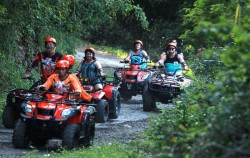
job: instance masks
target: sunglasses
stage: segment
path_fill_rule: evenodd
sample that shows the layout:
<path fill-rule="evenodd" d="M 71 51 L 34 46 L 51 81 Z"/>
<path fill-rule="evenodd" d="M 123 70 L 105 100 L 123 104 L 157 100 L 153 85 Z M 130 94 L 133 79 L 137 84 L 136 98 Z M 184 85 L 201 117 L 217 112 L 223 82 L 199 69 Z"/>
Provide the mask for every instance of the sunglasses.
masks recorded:
<path fill-rule="evenodd" d="M 67 68 L 57 68 L 58 71 L 63 71 L 67 70 Z"/>
<path fill-rule="evenodd" d="M 170 47 L 169 50 L 175 50 L 175 48 L 174 47 Z"/>

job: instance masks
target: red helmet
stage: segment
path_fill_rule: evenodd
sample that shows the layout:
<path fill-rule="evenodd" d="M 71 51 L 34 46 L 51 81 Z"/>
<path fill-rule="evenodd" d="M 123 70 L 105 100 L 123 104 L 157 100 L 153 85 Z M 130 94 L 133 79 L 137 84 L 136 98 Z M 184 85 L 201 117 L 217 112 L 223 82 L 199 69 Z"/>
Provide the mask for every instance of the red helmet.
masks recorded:
<path fill-rule="evenodd" d="M 75 61 L 75 57 L 72 55 L 64 55 L 61 59 L 61 60 L 65 60 L 69 61 L 69 65 L 72 66 L 74 65 Z"/>
<path fill-rule="evenodd" d="M 88 51 L 93 52 L 91 53 L 95 54 L 95 52 L 94 48 L 90 47 L 86 47 L 85 49 L 85 53 Z"/>
<path fill-rule="evenodd" d="M 143 42 L 140 40 L 136 40 L 135 39 L 134 44 L 139 43 L 143 46 Z"/>
<path fill-rule="evenodd" d="M 65 60 L 60 60 L 56 62 L 56 68 L 69 68 L 69 61 Z"/>
<path fill-rule="evenodd" d="M 176 43 L 171 42 L 167 44 L 168 47 L 172 46 L 176 48 Z"/>
<path fill-rule="evenodd" d="M 51 37 L 47 37 L 45 40 L 45 43 L 50 42 L 52 42 L 56 44 L 56 42 L 55 38 Z"/>

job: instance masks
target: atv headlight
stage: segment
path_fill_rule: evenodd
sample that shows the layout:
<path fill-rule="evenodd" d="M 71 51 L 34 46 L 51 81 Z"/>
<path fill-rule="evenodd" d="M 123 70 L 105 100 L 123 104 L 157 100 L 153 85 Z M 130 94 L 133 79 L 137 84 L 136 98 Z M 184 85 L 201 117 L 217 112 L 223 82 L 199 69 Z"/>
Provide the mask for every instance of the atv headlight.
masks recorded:
<path fill-rule="evenodd" d="M 146 74 L 142 76 L 142 80 L 144 80 L 148 78 L 149 74 Z"/>
<path fill-rule="evenodd" d="M 67 109 L 63 110 L 63 112 L 61 114 L 61 116 L 66 116 L 70 114 L 71 113 L 71 109 Z"/>
<path fill-rule="evenodd" d="M 22 106 L 23 110 L 28 113 L 31 113 L 32 111 L 32 106 L 27 103 L 28 102 L 23 102 L 21 106 Z"/>

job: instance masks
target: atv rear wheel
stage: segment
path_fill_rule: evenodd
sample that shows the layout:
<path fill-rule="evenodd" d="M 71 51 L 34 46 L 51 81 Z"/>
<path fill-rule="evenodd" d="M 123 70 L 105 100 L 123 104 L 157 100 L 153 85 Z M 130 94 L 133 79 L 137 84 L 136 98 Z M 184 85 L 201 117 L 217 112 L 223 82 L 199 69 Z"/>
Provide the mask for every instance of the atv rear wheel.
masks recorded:
<path fill-rule="evenodd" d="M 2 116 L 2 120 L 4 127 L 13 129 L 15 127 L 15 123 L 16 123 L 18 118 L 18 114 L 14 107 L 14 105 L 7 104 L 4 108 Z"/>
<path fill-rule="evenodd" d="M 149 88 L 148 81 L 146 81 L 143 88 L 143 93 L 142 97 L 143 103 L 143 110 L 146 111 L 151 111 L 156 108 L 156 104 L 155 95 L 154 97 L 153 93 L 150 92 Z"/>
<path fill-rule="evenodd" d="M 117 89 L 114 93 L 113 97 L 112 98 L 109 102 L 109 119 L 117 119 L 120 113 L 121 105 L 121 103 L 120 94 L 118 90 Z"/>
<path fill-rule="evenodd" d="M 98 101 L 96 106 L 95 107 L 96 111 L 95 116 L 95 121 L 98 123 L 104 123 L 108 120 L 109 110 L 109 105 L 107 101 L 103 99 L 102 99 Z"/>
<path fill-rule="evenodd" d="M 27 148 L 29 144 L 29 138 L 27 128 L 27 126 L 25 122 L 23 122 L 20 118 L 17 122 L 13 132 L 12 141 L 13 145 L 17 148 Z"/>
<path fill-rule="evenodd" d="M 62 139 L 62 143 L 63 147 L 67 147 L 65 148 L 70 149 L 77 147 L 79 147 L 80 137 L 80 129 L 79 125 L 75 124 L 68 124 L 64 129 Z"/>

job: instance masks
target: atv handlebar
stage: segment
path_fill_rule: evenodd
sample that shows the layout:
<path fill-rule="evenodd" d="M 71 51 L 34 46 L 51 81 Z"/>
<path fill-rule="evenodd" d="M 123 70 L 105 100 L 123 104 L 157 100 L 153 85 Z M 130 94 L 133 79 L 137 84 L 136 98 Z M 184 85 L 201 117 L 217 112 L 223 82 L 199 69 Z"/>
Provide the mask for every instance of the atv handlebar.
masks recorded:
<path fill-rule="evenodd" d="M 34 84 L 36 82 L 34 77 L 32 76 L 28 76 L 27 78 L 23 78 L 22 76 L 22 79 L 27 80 L 25 79 L 32 81 Z"/>
<path fill-rule="evenodd" d="M 133 64 L 136 65 L 140 65 L 146 63 L 151 63 L 153 61 L 149 60 L 151 61 L 144 61 L 139 64 Z M 124 63 L 127 64 L 131 62 L 128 60 L 121 60 L 120 63 Z"/>
<path fill-rule="evenodd" d="M 129 63 L 131 61 L 127 60 L 121 60 L 120 63 Z"/>

